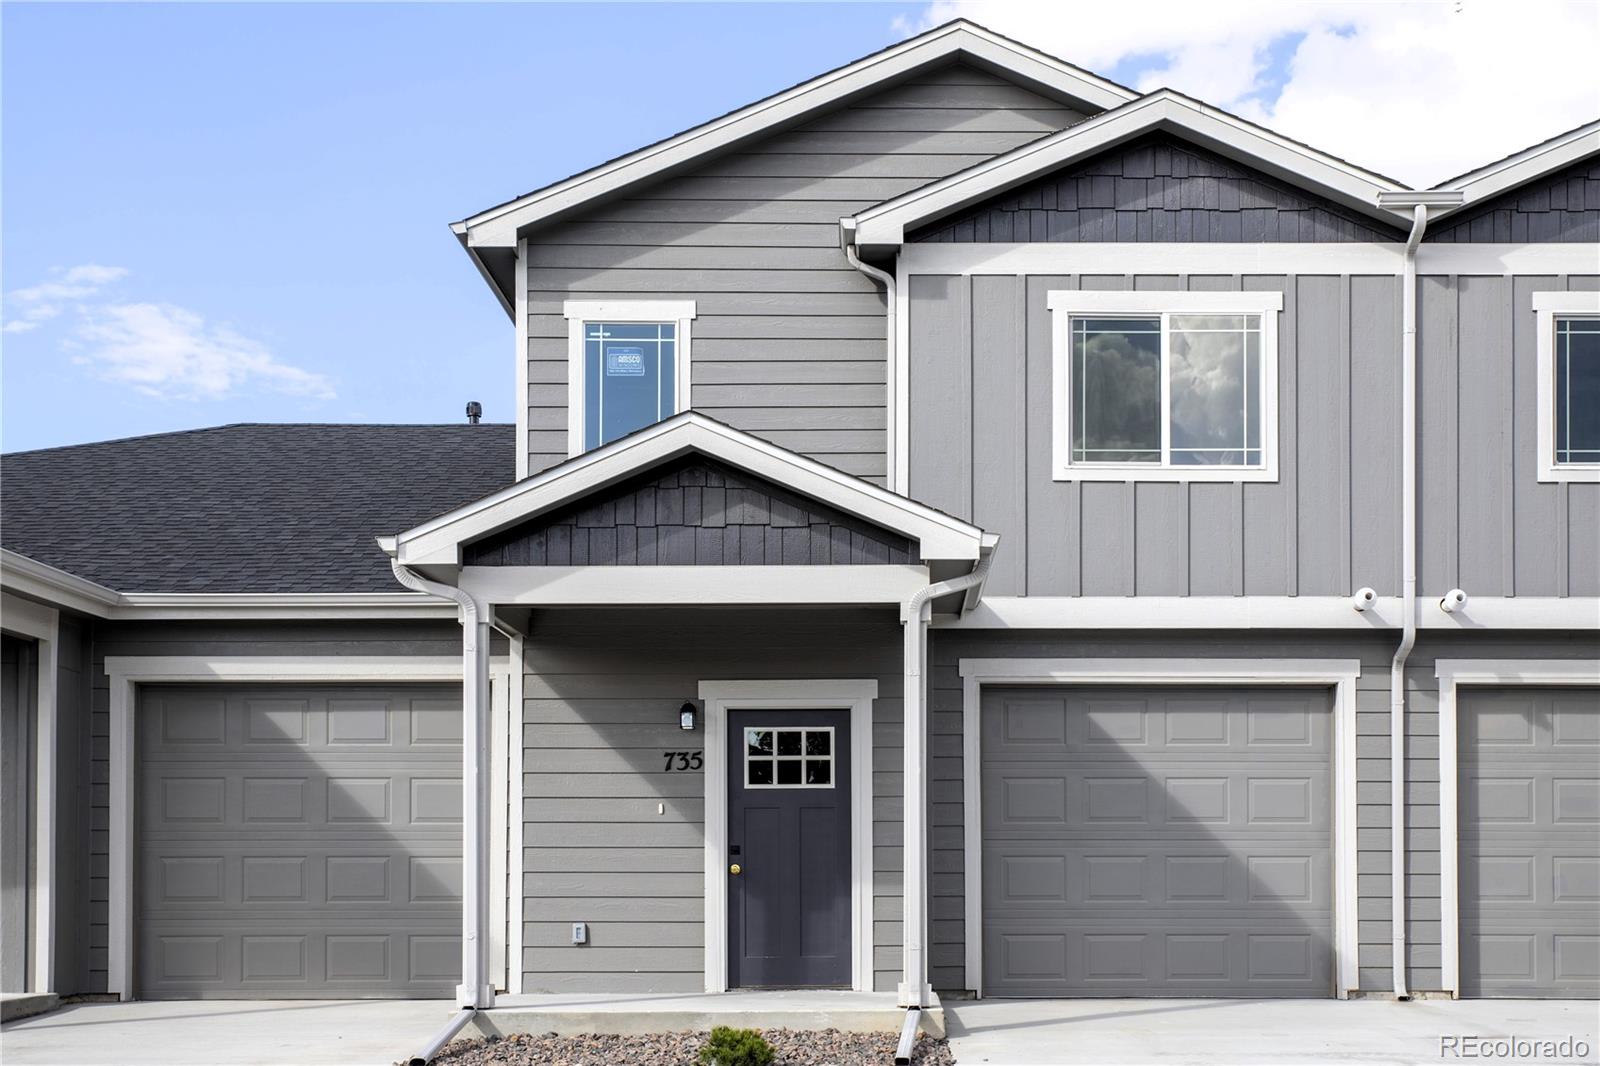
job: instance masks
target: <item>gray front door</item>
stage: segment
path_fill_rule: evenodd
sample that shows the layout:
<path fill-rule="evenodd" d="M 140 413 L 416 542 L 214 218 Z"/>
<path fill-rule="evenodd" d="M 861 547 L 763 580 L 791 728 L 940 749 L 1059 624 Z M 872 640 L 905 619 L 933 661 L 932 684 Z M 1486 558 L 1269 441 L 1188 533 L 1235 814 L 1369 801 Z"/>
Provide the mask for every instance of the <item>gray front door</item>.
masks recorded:
<path fill-rule="evenodd" d="M 981 718 L 984 989 L 988 995 L 1042 997 L 1317 997 L 1331 995 L 1333 983 L 1332 763 L 1330 697 L 1326 690 L 1154 686 L 1145 688 L 1033 687 L 984 691 Z"/>
<path fill-rule="evenodd" d="M 449 996 L 459 978 L 461 902 L 461 689 L 451 685 L 251 686 L 192 685 L 142 688 L 138 710 L 136 940 L 137 994 L 147 998 Z"/>
<path fill-rule="evenodd" d="M 1588 689 L 1514 689 L 1463 689 L 1458 700 L 1459 786 L 1460 981 L 1464 996 L 1523 998 L 1600 998 L 1600 691 Z"/>
<path fill-rule="evenodd" d="M 849 715 L 848 711 L 732 711 L 729 715 L 729 823 L 729 987 L 849 987 L 851 983 L 851 848 Z"/>

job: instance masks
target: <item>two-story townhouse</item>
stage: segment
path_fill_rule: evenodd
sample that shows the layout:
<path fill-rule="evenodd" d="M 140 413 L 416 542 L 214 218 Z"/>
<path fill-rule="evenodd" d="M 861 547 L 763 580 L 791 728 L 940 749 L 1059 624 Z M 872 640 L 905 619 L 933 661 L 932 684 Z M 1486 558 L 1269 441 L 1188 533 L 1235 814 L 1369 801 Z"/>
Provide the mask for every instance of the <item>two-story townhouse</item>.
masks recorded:
<path fill-rule="evenodd" d="M 1141 95 L 967 22 L 955 22 L 455 225 L 456 235 L 513 323 L 518 384 L 511 427 L 231 427 L 5 457 L 6 756 L 30 768 L 6 812 L 6 901 L 8 990 L 107 991 L 124 997 L 454 995 L 476 1008 L 503 992 L 688 992 L 813 986 L 894 992 L 910 1008 L 947 996 L 1600 996 L 1600 122 L 1420 192 L 1168 90 Z"/>

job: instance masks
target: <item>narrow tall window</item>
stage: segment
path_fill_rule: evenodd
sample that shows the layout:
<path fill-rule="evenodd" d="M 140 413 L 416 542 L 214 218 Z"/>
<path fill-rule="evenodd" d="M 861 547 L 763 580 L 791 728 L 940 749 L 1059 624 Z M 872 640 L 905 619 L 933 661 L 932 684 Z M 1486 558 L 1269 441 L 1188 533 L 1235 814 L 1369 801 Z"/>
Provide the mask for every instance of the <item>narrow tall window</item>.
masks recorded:
<path fill-rule="evenodd" d="M 690 321 L 695 317 L 694 303 L 687 301 L 567 301 L 563 307 L 569 323 L 568 398 L 568 451 L 574 455 L 606 445 L 670 417 L 689 408 Z"/>
<path fill-rule="evenodd" d="M 1561 466 L 1600 464 L 1600 316 L 1556 315 L 1554 319 L 1554 462 Z"/>
<path fill-rule="evenodd" d="M 1169 480 L 1268 480 L 1275 476 L 1270 445 L 1274 435 L 1275 313 L 1282 297 L 1275 293 L 1159 293 L 1055 292 L 1049 304 L 1058 317 L 1056 372 L 1056 477 L 1063 480 L 1154 477 Z"/>

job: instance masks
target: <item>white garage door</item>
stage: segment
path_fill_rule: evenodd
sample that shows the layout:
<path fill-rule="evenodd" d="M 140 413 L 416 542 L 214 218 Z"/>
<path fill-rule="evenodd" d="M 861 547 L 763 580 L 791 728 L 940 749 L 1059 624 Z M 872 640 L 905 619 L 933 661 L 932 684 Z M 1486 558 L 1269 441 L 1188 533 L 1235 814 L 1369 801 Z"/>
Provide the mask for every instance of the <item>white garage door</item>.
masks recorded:
<path fill-rule="evenodd" d="M 461 693 L 458 686 L 192 686 L 142 688 L 138 713 L 136 942 L 137 994 L 146 997 L 263 997 L 448 996 L 459 979 L 461 882 Z"/>

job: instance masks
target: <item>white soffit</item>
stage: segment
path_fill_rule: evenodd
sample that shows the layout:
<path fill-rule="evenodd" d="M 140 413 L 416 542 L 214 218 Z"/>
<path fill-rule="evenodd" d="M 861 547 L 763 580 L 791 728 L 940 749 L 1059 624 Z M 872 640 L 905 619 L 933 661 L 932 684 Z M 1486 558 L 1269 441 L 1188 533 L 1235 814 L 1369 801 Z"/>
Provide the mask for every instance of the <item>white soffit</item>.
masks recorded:
<path fill-rule="evenodd" d="M 1294 185 L 1308 189 L 1381 222 L 1397 226 L 1408 221 L 1410 215 L 1378 206 L 1379 193 L 1400 191 L 1406 187 L 1175 92 L 1163 89 L 978 165 L 875 206 L 845 221 L 854 228 L 857 246 L 864 251 L 889 251 L 904 243 L 905 232 L 1002 193 L 1057 168 L 1113 148 L 1147 132 L 1164 130 Z"/>
<path fill-rule="evenodd" d="M 964 61 L 1059 98 L 1068 98 L 1096 109 L 1115 108 L 1138 96 L 1135 92 L 965 20 L 956 20 L 696 127 L 453 224 L 452 229 L 468 247 L 515 247 L 518 230 L 556 217 L 599 197 L 678 171 L 702 157 L 803 120 L 812 115 L 840 105 L 884 83 L 951 62 Z"/>
<path fill-rule="evenodd" d="M 917 541 L 924 560 L 977 561 L 985 536 L 980 528 L 694 412 L 686 412 L 565 462 L 476 502 L 450 512 L 379 544 L 407 566 L 459 566 L 461 546 L 578 500 L 642 472 L 691 453 L 700 453 Z"/>

